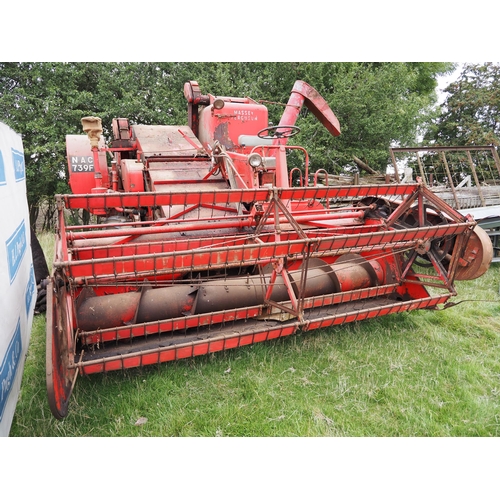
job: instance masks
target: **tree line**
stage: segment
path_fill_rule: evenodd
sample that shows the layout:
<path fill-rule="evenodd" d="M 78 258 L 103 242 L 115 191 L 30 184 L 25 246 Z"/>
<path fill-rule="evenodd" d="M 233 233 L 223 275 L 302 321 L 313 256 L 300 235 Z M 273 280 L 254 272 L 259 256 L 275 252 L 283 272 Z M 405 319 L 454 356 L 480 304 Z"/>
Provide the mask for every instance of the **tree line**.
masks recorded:
<path fill-rule="evenodd" d="M 437 78 L 452 71 L 455 64 L 442 62 L 314 62 L 149 62 L 145 63 L 79 62 L 9 62 L 0 64 L 0 120 L 22 135 L 25 152 L 28 200 L 32 222 L 36 217 L 40 202 L 53 200 L 54 194 L 69 192 L 64 138 L 68 134 L 82 134 L 81 118 L 90 114 L 102 118 L 104 137 L 110 139 L 112 118 L 127 117 L 132 123 L 187 125 L 187 105 L 183 93 L 184 82 L 197 80 L 202 92 L 225 96 L 246 96 L 267 102 L 270 121 L 277 125 L 295 80 L 306 80 L 323 96 L 339 119 L 342 133 L 335 138 L 319 125 L 311 113 L 299 117 L 301 132 L 295 140 L 308 149 L 313 170 L 323 168 L 330 173 L 339 173 L 347 169 L 356 169 L 356 157 L 376 171 L 384 172 L 389 162 L 389 146 L 416 146 L 420 136 L 427 143 L 456 144 L 477 141 L 498 145 L 499 129 L 498 109 L 500 67 L 492 63 L 464 66 L 461 77 L 448 88 L 448 98 L 441 108 L 436 105 Z"/>

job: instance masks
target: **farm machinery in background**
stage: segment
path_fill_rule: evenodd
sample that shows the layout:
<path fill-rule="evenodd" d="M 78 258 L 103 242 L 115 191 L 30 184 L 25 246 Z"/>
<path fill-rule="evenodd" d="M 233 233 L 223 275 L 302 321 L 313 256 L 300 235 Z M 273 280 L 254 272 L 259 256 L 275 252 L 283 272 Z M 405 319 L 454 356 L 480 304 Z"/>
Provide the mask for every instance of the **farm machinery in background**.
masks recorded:
<path fill-rule="evenodd" d="M 112 120 L 113 138 L 108 148 L 103 142 L 101 119 L 89 116 L 81 121 L 87 134 L 66 136 L 71 194 L 57 196 L 58 223 L 53 271 L 47 292 L 47 388 L 51 411 L 58 419 L 64 418 L 77 376 L 150 365 L 235 348 L 329 326 L 418 309 L 437 309 L 456 295 L 454 281 L 476 279 L 488 269 L 492 256 L 491 240 L 473 219 L 448 205 L 422 182 L 332 186 L 319 182 L 321 172 L 311 172 L 307 149 L 288 144 L 288 139 L 301 131 L 295 123 L 304 104 L 334 137 L 340 134 L 340 124 L 325 100 L 308 83 L 296 81 L 278 126 L 269 126 L 267 107 L 249 98 L 222 97 L 202 93 L 196 81 L 186 82 L 184 92 L 188 105 L 188 126 L 134 125 L 123 117 Z M 98 222 L 86 225 L 67 225 L 67 211 L 84 209 Z M 302 156 L 303 168 L 288 168 L 286 159 L 291 151 Z"/>
<path fill-rule="evenodd" d="M 464 215 L 471 215 L 481 228 L 485 230 L 492 241 L 493 247 L 493 255 L 492 262 L 500 262 L 500 160 L 495 145 L 487 146 L 454 146 L 449 147 L 441 146 L 405 148 L 390 148 L 393 168 L 397 168 L 397 164 L 403 162 L 405 166 L 405 170 L 416 173 L 424 184 L 448 204 Z M 413 177 L 410 172 L 409 178 Z"/>

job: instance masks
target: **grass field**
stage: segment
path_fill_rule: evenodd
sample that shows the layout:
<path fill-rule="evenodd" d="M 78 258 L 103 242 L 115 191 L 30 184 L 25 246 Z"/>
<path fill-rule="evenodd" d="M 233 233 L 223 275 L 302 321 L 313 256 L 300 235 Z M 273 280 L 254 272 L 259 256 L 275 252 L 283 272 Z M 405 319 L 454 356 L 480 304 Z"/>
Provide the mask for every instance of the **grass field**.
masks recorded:
<path fill-rule="evenodd" d="M 216 354 L 145 368 L 78 378 L 67 418 L 60 422 L 51 415 L 46 397 L 45 378 L 45 316 L 35 317 L 18 405 L 11 429 L 11 436 L 200 436 L 269 437 L 382 436 L 496 437 L 500 435 L 500 266 L 494 263 L 484 276 L 474 282 L 457 282 L 459 305 L 439 311 L 415 311 L 303 334 Z"/>

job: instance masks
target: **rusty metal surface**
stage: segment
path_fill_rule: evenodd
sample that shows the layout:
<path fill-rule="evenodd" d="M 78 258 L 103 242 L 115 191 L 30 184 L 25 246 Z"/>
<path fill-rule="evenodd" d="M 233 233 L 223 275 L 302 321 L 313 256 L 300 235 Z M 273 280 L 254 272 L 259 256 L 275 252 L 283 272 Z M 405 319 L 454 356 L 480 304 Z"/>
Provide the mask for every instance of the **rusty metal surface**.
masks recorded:
<path fill-rule="evenodd" d="M 59 223 L 47 321 L 47 386 L 51 411 L 58 418 L 65 417 L 76 374 L 90 374 L 163 362 L 220 351 L 314 329 L 425 308 L 436 309 L 455 295 L 455 279 L 474 279 L 487 271 L 491 257 L 491 242 L 476 227 L 476 222 L 445 202 L 422 182 L 351 185 L 330 185 L 327 171 L 310 172 L 307 152 L 299 146 L 286 146 L 286 136 L 272 136 L 269 145 L 244 146 L 238 139 L 244 134 L 250 140 L 268 128 L 266 107 L 249 98 L 232 98 L 203 95 L 194 80 L 184 87 L 191 128 L 182 126 L 131 125 L 126 118 L 114 121 L 114 147 L 104 149 L 116 158 L 110 169 L 111 185 L 92 185 L 90 175 L 74 194 L 56 196 Z M 293 126 L 304 103 L 334 137 L 340 133 L 339 122 L 322 97 L 305 82 L 295 84 L 279 125 Z M 293 149 L 301 150 L 305 161 L 299 187 L 291 187 L 286 155 Z M 64 216 L 70 210 L 83 210 L 101 218 L 89 225 L 69 226 Z M 452 167 L 448 164 L 447 179 L 453 178 Z M 321 172 L 327 186 L 319 185 Z"/>
<path fill-rule="evenodd" d="M 47 318 L 46 341 L 46 382 L 49 406 L 53 415 L 58 419 L 62 419 L 67 415 L 69 402 L 77 372 L 72 359 L 74 352 L 68 338 L 68 334 L 72 335 L 67 323 L 68 318 L 67 297 L 62 293 L 55 290 L 53 284 L 49 283 L 47 287 Z"/>
<path fill-rule="evenodd" d="M 248 319 L 240 323 L 228 322 L 217 327 L 198 328 L 193 332 L 186 331 L 177 338 L 170 336 L 163 337 L 155 336 L 151 338 L 136 341 L 132 347 L 129 343 L 114 346 L 104 352 L 89 351 L 80 359 L 75 359 L 74 366 L 84 374 L 100 373 L 106 371 L 118 370 L 149 365 L 211 353 L 275 339 L 293 334 L 300 330 L 307 331 L 350 322 L 363 320 L 389 314 L 396 314 L 423 308 L 432 309 L 449 300 L 450 294 L 411 300 L 398 300 L 387 298 L 357 302 L 355 309 L 347 304 L 312 309 L 303 321 L 282 322 L 270 320 L 265 322 Z"/>
<path fill-rule="evenodd" d="M 414 176 L 419 176 L 424 184 L 432 190 L 449 205 L 459 210 L 496 205 L 500 205 L 500 162 L 495 146 L 457 146 L 451 147 L 433 146 L 426 147 L 390 148 L 392 166 L 397 169 L 398 162 L 405 163 L 406 167 L 412 167 Z"/>
<path fill-rule="evenodd" d="M 203 151 L 203 146 L 189 127 L 185 126 L 153 125 L 132 125 L 132 131 L 137 141 L 140 152 L 143 153 L 145 158 L 164 155 L 172 156 L 191 157 L 196 155 L 199 151 Z"/>
<path fill-rule="evenodd" d="M 340 125 L 338 120 L 330 108 L 328 104 L 318 92 L 306 82 L 302 81 L 297 81 L 294 85 L 285 111 L 280 121 L 280 126 L 290 125 L 294 125 L 303 104 L 305 103 L 307 107 L 330 133 L 334 136 L 340 135 Z"/>
<path fill-rule="evenodd" d="M 461 263 L 457 269 L 455 278 L 459 280 L 473 280 L 483 275 L 488 269 L 493 259 L 493 247 L 491 243 L 490 237 L 486 231 L 477 225 L 468 241 L 463 253 Z"/>

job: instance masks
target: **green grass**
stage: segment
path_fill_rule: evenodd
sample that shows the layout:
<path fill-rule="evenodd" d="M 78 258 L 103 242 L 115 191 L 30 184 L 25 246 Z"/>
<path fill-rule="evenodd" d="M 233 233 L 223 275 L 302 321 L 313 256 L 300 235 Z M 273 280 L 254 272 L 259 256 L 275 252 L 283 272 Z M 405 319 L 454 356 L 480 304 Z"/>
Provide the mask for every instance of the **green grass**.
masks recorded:
<path fill-rule="evenodd" d="M 500 265 L 494 264 L 478 281 L 457 283 L 459 305 L 435 312 L 415 311 L 308 333 L 211 355 L 145 368 L 78 378 L 71 400 L 68 416 L 61 422 L 52 417 L 46 397 L 45 378 L 45 316 L 35 317 L 19 400 L 11 429 L 11 436 L 329 436 L 500 436 Z M 144 424 L 136 425 L 140 418 L 148 419 Z"/>

